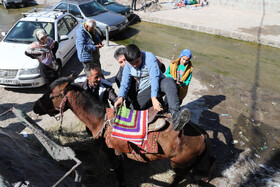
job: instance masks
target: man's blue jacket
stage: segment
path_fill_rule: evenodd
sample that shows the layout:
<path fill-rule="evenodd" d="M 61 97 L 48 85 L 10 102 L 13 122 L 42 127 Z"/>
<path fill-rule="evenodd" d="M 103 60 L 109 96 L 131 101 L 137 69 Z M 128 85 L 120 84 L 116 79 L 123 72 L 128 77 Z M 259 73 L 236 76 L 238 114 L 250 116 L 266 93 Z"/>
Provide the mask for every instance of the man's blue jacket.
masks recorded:
<path fill-rule="evenodd" d="M 96 37 L 96 43 L 94 42 L 90 33 L 86 30 L 84 26 L 85 22 L 84 22 L 80 24 L 79 27 L 76 32 L 76 44 L 77 54 L 80 62 L 91 62 L 92 60 L 92 51 L 96 51 L 97 49 L 96 45 L 102 42 L 101 41 L 99 34 L 96 32 L 94 33 Z"/>

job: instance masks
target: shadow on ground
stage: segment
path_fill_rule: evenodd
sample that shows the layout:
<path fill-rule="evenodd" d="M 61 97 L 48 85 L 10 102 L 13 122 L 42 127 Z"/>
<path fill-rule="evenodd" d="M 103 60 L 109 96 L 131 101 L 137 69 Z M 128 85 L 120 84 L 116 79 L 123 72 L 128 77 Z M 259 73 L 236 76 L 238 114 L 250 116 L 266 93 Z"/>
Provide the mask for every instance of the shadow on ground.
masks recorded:
<path fill-rule="evenodd" d="M 219 114 L 212 111 L 215 106 L 226 100 L 226 96 L 222 95 L 214 95 L 216 96 L 209 95 L 205 95 L 189 103 L 182 107 L 188 107 L 191 111 L 191 121 L 198 125 L 207 131 L 211 139 L 212 151 L 213 156 L 216 158 L 216 164 L 212 174 L 213 178 L 222 175 L 220 174 L 234 163 L 238 156 L 242 151 L 234 147 L 233 142 L 233 136 L 231 130 L 226 126 L 221 124 L 220 121 Z"/>

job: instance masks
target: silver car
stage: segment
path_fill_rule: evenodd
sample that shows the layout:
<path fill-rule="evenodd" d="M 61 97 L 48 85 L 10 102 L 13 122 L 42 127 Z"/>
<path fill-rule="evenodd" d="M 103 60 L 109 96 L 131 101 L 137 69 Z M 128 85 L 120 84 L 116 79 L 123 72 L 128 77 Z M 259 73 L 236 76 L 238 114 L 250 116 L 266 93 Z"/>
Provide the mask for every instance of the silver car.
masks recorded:
<path fill-rule="evenodd" d="M 63 0 L 50 8 L 54 10 L 58 9 L 64 11 L 66 11 L 70 13 L 79 19 L 94 19 L 96 22 L 97 26 L 96 30 L 98 31 L 102 38 L 105 38 L 106 34 L 106 27 L 108 27 L 108 31 L 110 37 L 120 32 L 126 28 L 128 23 L 128 21 L 126 17 L 114 12 L 112 12 L 108 10 L 98 3 L 97 1 L 93 0 L 81 0 L 77 1 L 73 0 Z"/>

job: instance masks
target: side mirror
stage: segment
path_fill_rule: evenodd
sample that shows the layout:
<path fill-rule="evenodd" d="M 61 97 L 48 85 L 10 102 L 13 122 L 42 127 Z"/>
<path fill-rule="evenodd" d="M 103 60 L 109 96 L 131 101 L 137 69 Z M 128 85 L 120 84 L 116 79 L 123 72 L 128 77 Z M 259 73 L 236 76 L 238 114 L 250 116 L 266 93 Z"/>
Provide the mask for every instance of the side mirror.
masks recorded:
<path fill-rule="evenodd" d="M 60 38 L 59 42 L 64 41 L 69 39 L 67 35 L 62 35 Z"/>
<path fill-rule="evenodd" d="M 4 38 L 5 37 L 7 33 L 5 32 L 1 32 L 1 34 Z"/>

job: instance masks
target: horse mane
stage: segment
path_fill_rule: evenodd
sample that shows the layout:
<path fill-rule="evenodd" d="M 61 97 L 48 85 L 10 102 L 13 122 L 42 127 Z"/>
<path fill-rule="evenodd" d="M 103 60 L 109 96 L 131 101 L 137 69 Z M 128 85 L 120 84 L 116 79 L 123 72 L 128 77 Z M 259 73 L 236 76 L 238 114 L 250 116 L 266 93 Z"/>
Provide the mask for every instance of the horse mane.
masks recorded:
<path fill-rule="evenodd" d="M 78 92 L 76 95 L 76 104 L 78 105 L 85 110 L 88 114 L 92 114 L 100 118 L 104 118 L 106 111 L 106 105 L 101 102 L 95 98 L 90 93 L 79 86 L 80 85 L 75 84 L 71 84 L 71 90 Z"/>
<path fill-rule="evenodd" d="M 55 87 L 67 82 L 71 82 L 71 84 L 74 80 L 74 78 L 72 77 L 61 77 L 57 79 L 50 84 L 50 88 L 52 91 Z"/>
<path fill-rule="evenodd" d="M 67 82 L 71 83 L 70 84 L 70 86 L 67 86 L 65 90 L 65 93 L 70 90 L 76 92 L 76 105 L 79 105 L 80 108 L 84 108 L 85 112 L 86 110 L 88 114 L 92 114 L 99 117 L 99 118 L 103 118 L 105 116 L 106 110 L 106 105 L 101 102 L 95 98 L 87 91 L 82 88 L 82 87 L 75 83 L 73 83 L 74 79 L 75 78 L 69 77 L 61 77 L 54 81 L 50 86 L 50 87 L 52 91 L 55 87 Z"/>

